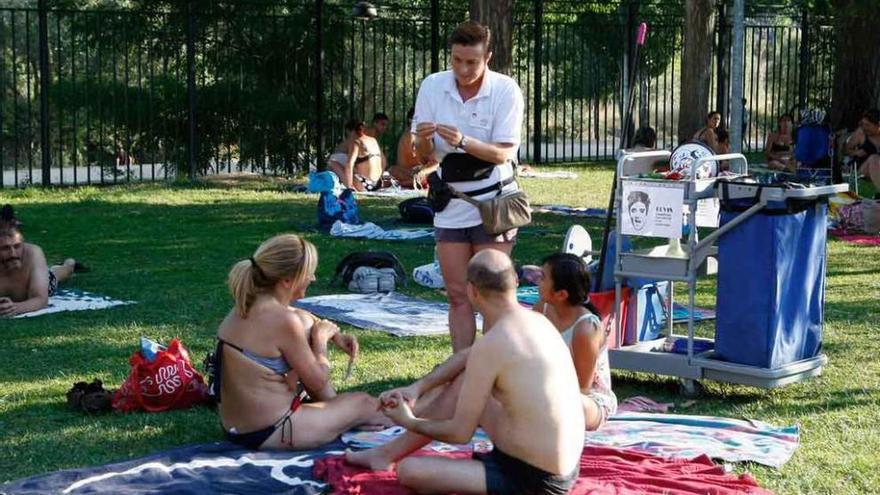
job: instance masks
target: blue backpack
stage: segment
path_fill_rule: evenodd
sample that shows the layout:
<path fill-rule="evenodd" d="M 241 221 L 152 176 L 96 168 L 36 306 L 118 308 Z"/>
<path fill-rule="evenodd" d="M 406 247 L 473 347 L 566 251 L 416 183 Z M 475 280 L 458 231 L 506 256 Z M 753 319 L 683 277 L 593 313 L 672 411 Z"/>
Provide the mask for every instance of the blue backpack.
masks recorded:
<path fill-rule="evenodd" d="M 357 203 L 352 189 L 345 189 L 338 197 L 331 191 L 323 191 L 320 195 L 317 207 L 317 213 L 318 225 L 323 228 L 330 228 L 338 219 L 347 224 L 361 224 Z"/>

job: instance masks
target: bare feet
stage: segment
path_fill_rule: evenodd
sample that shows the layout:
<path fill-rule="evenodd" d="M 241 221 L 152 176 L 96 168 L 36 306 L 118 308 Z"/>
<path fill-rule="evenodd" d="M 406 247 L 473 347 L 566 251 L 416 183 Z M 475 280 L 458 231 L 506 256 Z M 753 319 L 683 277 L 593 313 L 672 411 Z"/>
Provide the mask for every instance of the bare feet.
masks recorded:
<path fill-rule="evenodd" d="M 346 462 L 352 465 L 368 468 L 373 471 L 387 471 L 391 469 L 393 465 L 393 461 L 385 457 L 381 451 L 381 447 L 358 451 L 346 450 L 345 454 Z"/>

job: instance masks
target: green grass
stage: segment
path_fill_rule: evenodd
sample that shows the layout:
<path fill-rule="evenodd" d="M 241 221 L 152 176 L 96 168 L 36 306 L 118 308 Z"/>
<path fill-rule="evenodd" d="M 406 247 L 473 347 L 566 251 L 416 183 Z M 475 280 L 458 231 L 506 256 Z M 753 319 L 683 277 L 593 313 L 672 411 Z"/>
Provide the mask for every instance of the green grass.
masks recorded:
<path fill-rule="evenodd" d="M 0 201 L 14 203 L 24 221 L 28 239 L 42 246 L 51 262 L 73 255 L 91 266 L 92 272 L 76 276 L 72 287 L 138 301 L 137 305 L 92 312 L 69 313 L 22 320 L 0 320 L 0 479 L 9 480 L 54 470 L 113 462 L 184 444 L 216 440 L 222 437 L 215 411 L 204 408 L 158 414 L 88 416 L 66 410 L 64 394 L 73 382 L 97 377 L 117 387 L 128 374 L 128 360 L 141 334 L 162 341 L 179 336 L 191 350 L 198 368 L 211 345 L 217 325 L 231 305 L 224 283 L 229 266 L 252 253 L 261 240 L 284 231 L 300 231 L 319 246 L 321 265 L 311 295 L 343 290 L 328 285 L 336 262 L 349 252 L 373 247 L 396 251 L 408 269 L 431 260 L 433 244 L 336 240 L 306 229 L 314 222 L 315 197 L 287 192 L 284 181 L 249 180 L 189 186 L 150 185 L 96 189 L 2 191 Z M 737 469 L 751 471 L 763 485 L 780 493 L 870 493 L 880 487 L 880 433 L 880 367 L 878 338 L 880 250 L 829 240 L 825 348 L 830 360 L 823 376 L 807 382 L 772 391 L 707 381 L 705 398 L 677 412 L 753 418 L 777 424 L 800 424 L 802 444 L 793 459 L 779 471 L 750 464 Z M 449 354 L 448 337 L 398 339 L 375 332 L 354 330 L 362 342 L 363 356 L 347 389 L 363 389 L 374 393 L 420 376 Z M 612 175 L 609 166 L 572 167 L 581 176 L 575 181 L 523 180 L 534 203 L 605 207 Z M 539 213 L 513 252 L 518 263 L 533 262 L 559 247 L 570 218 Z M 620 397 L 647 395 L 661 401 L 683 402 L 674 379 L 615 371 L 615 388 Z M 385 198 L 360 201 L 367 220 L 388 220 L 396 217 L 396 202 Z M 699 303 L 714 303 L 712 279 L 700 283 Z M 592 220 L 580 222 L 599 238 L 602 222 Z M 438 298 L 437 293 L 411 285 L 409 294 Z M 343 359 L 335 352 L 333 361 L 339 365 Z M 337 365 L 333 376 L 342 377 Z"/>

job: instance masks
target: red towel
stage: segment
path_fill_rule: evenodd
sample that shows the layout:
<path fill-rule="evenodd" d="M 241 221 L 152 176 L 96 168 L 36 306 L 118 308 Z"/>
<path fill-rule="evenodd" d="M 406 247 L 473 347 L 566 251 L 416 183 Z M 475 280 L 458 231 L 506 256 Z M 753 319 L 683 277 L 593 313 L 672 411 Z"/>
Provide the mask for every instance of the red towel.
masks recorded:
<path fill-rule="evenodd" d="M 597 447 L 585 447 L 581 460 L 580 478 L 569 495 L 635 495 L 639 494 L 688 495 L 738 495 L 742 494 L 773 495 L 770 491 L 760 488 L 754 478 L 747 474 L 741 475 L 725 474 L 723 469 L 706 456 L 701 456 L 691 460 L 667 459 L 629 450 Z M 411 495 L 410 491 L 400 486 L 393 471 L 373 472 L 350 466 L 340 457 L 329 457 L 315 462 L 314 474 L 316 478 L 328 482 L 331 486 L 333 495 Z M 454 458 L 470 457 L 464 453 L 443 454 L 424 451 L 416 455 L 433 455 Z"/>

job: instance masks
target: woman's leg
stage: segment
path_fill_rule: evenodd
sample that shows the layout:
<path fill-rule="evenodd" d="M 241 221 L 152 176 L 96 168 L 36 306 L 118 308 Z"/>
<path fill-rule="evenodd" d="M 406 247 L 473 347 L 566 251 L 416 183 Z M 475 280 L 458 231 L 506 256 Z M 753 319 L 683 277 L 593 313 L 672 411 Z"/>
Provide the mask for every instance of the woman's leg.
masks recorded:
<path fill-rule="evenodd" d="M 359 425 L 387 421 L 384 415 L 378 411 L 379 405 L 378 399 L 362 392 L 340 394 L 330 400 L 323 402 L 304 404 L 291 416 L 293 435 L 292 445 L 285 427 L 279 427 L 261 448 L 281 448 L 301 450 L 314 448 L 333 441 L 341 434 L 351 428 Z"/>
<path fill-rule="evenodd" d="M 330 160 L 328 163 L 328 168 L 338 176 L 341 182 L 345 188 L 352 188 L 353 176 L 353 172 L 351 168 L 339 163 L 334 160 Z"/>
<path fill-rule="evenodd" d="M 449 313 L 448 317 L 453 349 L 453 353 L 470 346 L 474 343 L 476 329 L 476 323 L 473 309 L 467 296 L 466 287 L 467 265 L 474 252 L 474 248 L 470 243 L 460 242 L 438 242 L 438 256 L 442 272 L 449 305 Z"/>

